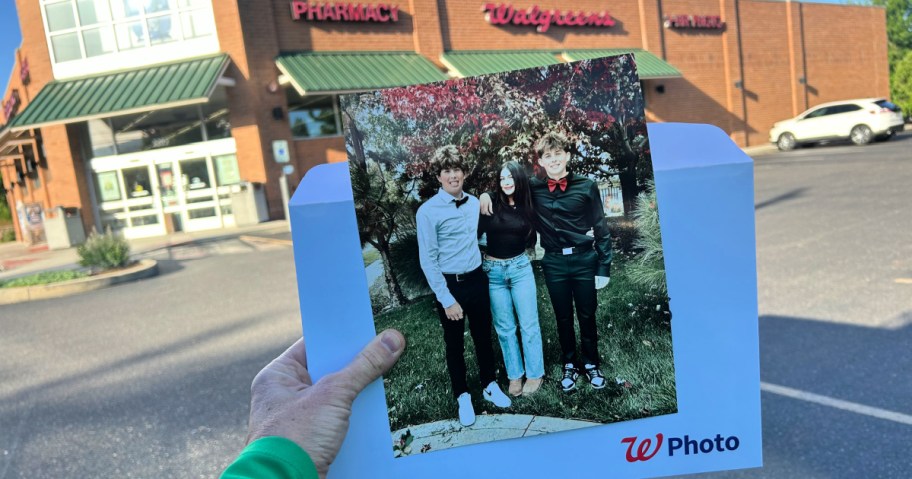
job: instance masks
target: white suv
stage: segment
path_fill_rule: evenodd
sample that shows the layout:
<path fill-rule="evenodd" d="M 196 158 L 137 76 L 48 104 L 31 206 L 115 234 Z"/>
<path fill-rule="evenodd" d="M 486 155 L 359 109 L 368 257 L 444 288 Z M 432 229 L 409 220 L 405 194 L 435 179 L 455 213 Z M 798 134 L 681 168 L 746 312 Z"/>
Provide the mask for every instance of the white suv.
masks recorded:
<path fill-rule="evenodd" d="M 770 131 L 770 141 L 783 151 L 791 150 L 802 144 L 838 139 L 848 139 L 857 145 L 863 145 L 875 140 L 885 140 L 891 138 L 895 133 L 903 130 L 904 122 L 902 111 L 899 107 L 883 98 L 871 98 L 834 102 L 818 105 L 791 119 L 775 123 Z"/>

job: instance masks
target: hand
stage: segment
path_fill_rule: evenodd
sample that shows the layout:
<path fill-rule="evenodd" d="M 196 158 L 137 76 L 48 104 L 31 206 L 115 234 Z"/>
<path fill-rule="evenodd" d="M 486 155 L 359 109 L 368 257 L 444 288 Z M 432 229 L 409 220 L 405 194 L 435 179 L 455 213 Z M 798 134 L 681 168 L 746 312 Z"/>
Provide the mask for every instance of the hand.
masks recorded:
<path fill-rule="evenodd" d="M 461 307 L 458 302 L 457 302 L 449 307 L 445 308 L 445 312 L 448 319 L 455 321 L 461 320 L 463 317 L 463 311 Z"/>
<path fill-rule="evenodd" d="M 324 377 L 314 385 L 307 370 L 304 341 L 299 340 L 257 374 L 251 388 L 252 397 L 247 443 L 268 436 L 284 437 L 293 441 L 309 454 L 321 477 L 325 477 L 329 467 L 339 450 L 348 428 L 352 402 L 365 387 L 390 369 L 402 354 L 405 344 L 404 338 L 397 330 L 386 330 L 376 337 L 344 369 Z"/>
<path fill-rule="evenodd" d="M 586 233 L 587 236 L 595 238 L 594 237 L 594 229 L 592 228 L 590 228 Z"/>
<path fill-rule="evenodd" d="M 480 207 L 480 211 L 482 215 L 489 216 L 493 215 L 493 202 L 491 197 L 488 193 L 484 193 L 479 197 Z"/>
<path fill-rule="evenodd" d="M 610 281 L 610 277 L 600 276 L 595 276 L 595 289 L 597 290 L 601 289 L 605 287 L 609 284 Z"/>

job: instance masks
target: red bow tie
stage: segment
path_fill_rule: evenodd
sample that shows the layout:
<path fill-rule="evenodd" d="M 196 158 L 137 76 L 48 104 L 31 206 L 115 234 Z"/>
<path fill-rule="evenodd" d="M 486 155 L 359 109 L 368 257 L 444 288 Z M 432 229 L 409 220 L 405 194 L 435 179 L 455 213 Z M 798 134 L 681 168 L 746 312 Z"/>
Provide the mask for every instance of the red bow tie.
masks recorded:
<path fill-rule="evenodd" d="M 554 192 L 557 186 L 559 186 L 562 192 L 566 190 L 568 182 L 566 177 L 556 180 L 549 178 L 547 184 L 550 192 Z"/>

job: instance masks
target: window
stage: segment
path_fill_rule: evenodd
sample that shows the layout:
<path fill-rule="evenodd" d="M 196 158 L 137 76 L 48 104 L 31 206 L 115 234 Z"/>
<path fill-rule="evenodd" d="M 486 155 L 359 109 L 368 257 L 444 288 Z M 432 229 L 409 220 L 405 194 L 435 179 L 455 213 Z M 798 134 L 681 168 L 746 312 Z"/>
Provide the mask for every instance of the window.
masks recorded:
<path fill-rule="evenodd" d="M 217 87 L 213 93 L 208 102 L 202 105 L 203 122 L 205 123 L 206 135 L 207 140 L 215 140 L 231 137 L 231 124 L 230 124 L 226 90 L 224 87 Z"/>
<path fill-rule="evenodd" d="M 87 121 L 88 131 L 88 137 L 89 143 L 92 153 L 92 157 L 97 157 L 115 155 L 116 151 L 114 147 L 114 136 L 108 120 L 95 119 Z"/>
<path fill-rule="evenodd" d="M 122 154 L 184 145 L 203 141 L 201 120 L 198 105 L 147 112 L 113 118 L 110 120 L 118 153 Z"/>
<path fill-rule="evenodd" d="M 128 199 L 149 197 L 152 193 L 152 188 L 149 173 L 149 169 L 146 165 L 141 167 L 128 168 L 122 169 L 123 178 L 127 193 Z"/>
<path fill-rule="evenodd" d="M 859 106 L 854 104 L 843 104 L 841 105 L 836 105 L 828 107 L 825 115 L 827 116 L 857 111 L 863 109 Z"/>
<path fill-rule="evenodd" d="M 210 2 L 195 0 L 42 0 L 48 38 L 53 54 L 53 62 L 59 63 L 111 54 L 168 43 L 214 35 L 214 18 Z"/>
<path fill-rule="evenodd" d="M 240 183 L 241 179 L 236 155 L 234 154 L 218 156 L 213 157 L 213 161 L 219 186 L 222 186 Z"/>
<path fill-rule="evenodd" d="M 89 58 L 102 55 L 112 53 L 116 50 L 116 45 L 113 32 L 110 28 L 98 28 L 94 29 L 84 30 L 82 34 L 86 52 L 86 57 Z"/>
<path fill-rule="evenodd" d="M 79 21 L 81 25 L 88 26 L 111 21 L 110 10 L 105 0 L 77 0 L 76 4 L 79 16 Z"/>
<path fill-rule="evenodd" d="M 117 171 L 109 171 L 96 173 L 96 186 L 100 202 L 118 201 L 122 199 L 122 196 Z"/>
<path fill-rule="evenodd" d="M 49 32 L 55 32 L 63 30 L 71 29 L 76 27 L 76 20 L 71 2 L 48 4 L 45 9 L 47 18 L 48 28 Z"/>
<path fill-rule="evenodd" d="M 902 111 L 900 107 L 893 103 L 886 100 L 880 100 L 873 102 L 878 106 L 885 109 L 898 113 Z"/>
<path fill-rule="evenodd" d="M 200 158 L 198 159 L 180 161 L 180 166 L 182 174 L 182 184 L 185 190 L 191 191 L 201 189 L 212 188 L 206 158 Z"/>
<path fill-rule="evenodd" d="M 829 109 L 825 107 L 813 111 L 805 116 L 804 119 L 809 119 L 816 118 L 828 115 L 829 114 L 828 110 Z"/>
<path fill-rule="evenodd" d="M 59 62 L 64 62 L 81 59 L 82 55 L 79 44 L 77 33 L 64 33 L 66 34 L 57 35 L 51 38 L 51 44 L 55 59 Z"/>
<path fill-rule="evenodd" d="M 293 136 L 299 139 L 332 136 L 341 134 L 339 111 L 337 96 L 309 96 L 301 97 L 294 90 L 289 90 L 289 121 Z"/>

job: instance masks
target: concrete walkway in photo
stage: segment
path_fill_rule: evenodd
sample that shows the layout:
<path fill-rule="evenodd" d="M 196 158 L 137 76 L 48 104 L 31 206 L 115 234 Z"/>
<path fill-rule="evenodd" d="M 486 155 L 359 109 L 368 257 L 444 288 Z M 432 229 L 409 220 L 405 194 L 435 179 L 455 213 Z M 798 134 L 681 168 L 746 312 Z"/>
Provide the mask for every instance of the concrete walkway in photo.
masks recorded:
<path fill-rule="evenodd" d="M 272 221 L 249 226 L 209 230 L 194 232 L 182 232 L 164 236 L 128 240 L 131 248 L 131 255 L 135 258 L 165 249 L 194 244 L 199 244 L 243 237 L 253 240 L 263 239 L 263 241 L 290 242 L 290 234 L 287 221 Z M 50 250 L 45 246 L 32 247 L 21 243 L 0 243 L 0 280 L 10 279 L 38 272 L 78 268 L 79 258 L 76 247 L 58 250 Z"/>
<path fill-rule="evenodd" d="M 411 444 L 411 455 L 418 454 L 428 445 L 431 451 L 498 440 L 519 438 L 596 426 L 602 424 L 596 422 L 530 415 L 510 414 L 485 414 L 476 416 L 476 421 L 472 426 L 464 427 L 455 419 L 438 421 L 431 423 L 403 428 L 392 433 L 391 438 L 395 444 L 408 430 L 414 438 Z"/>

